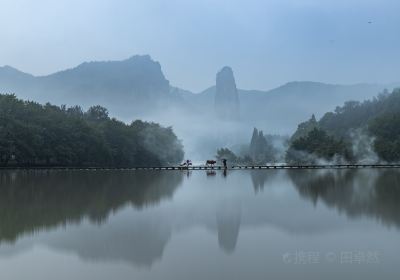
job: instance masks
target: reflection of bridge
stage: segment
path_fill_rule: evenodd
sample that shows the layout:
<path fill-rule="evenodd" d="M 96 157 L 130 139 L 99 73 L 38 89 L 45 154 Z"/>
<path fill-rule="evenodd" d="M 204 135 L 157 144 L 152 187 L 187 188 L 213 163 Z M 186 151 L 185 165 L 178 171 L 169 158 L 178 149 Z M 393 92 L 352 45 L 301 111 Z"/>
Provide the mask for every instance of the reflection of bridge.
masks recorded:
<path fill-rule="evenodd" d="M 231 166 L 226 169 L 230 170 L 253 169 L 321 169 L 353 169 L 376 168 L 400 168 L 400 164 L 326 164 L 324 165 L 243 165 Z M 0 167 L 0 170 L 13 169 L 25 170 L 29 169 L 44 170 L 48 169 L 55 170 L 224 170 L 225 168 L 222 166 L 191 166 L 187 167 L 183 166 L 171 166 L 159 167 L 155 166 L 151 167 L 125 167 L 127 168 L 119 167 L 50 167 L 46 166 L 42 167 L 38 166 L 34 167 L 17 167 L 12 166 L 8 167 Z"/>

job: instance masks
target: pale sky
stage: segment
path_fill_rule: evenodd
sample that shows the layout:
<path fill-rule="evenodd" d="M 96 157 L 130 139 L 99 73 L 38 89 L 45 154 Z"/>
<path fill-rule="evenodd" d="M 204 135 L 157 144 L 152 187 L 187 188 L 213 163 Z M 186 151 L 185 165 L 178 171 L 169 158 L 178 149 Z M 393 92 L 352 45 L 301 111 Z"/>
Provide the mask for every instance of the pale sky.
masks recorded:
<path fill-rule="evenodd" d="M 400 82 L 400 1 L 396 0 L 204 0 L 7 0 L 0 0 L 0 65 L 10 65 L 28 73 L 42 75 L 73 67 L 85 61 L 104 60 L 121 60 L 136 54 L 148 54 L 161 63 L 165 75 L 172 85 L 195 91 L 200 91 L 215 83 L 215 73 L 227 64 L 234 69 L 238 87 L 248 89 L 269 89 L 290 81 L 303 80 L 345 84 L 362 82 L 381 83 Z"/>

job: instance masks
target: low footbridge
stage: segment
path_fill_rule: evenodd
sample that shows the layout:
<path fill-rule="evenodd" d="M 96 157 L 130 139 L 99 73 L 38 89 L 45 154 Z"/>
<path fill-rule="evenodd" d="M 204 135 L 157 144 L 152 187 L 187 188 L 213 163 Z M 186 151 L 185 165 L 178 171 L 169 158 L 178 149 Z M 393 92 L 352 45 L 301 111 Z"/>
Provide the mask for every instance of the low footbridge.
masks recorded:
<path fill-rule="evenodd" d="M 0 167 L 0 170 L 9 170 L 13 169 L 26 170 L 85 170 L 225 170 L 223 169 L 232 170 L 260 170 L 283 169 L 350 169 L 381 168 L 400 168 L 400 164 L 328 164 L 324 165 L 233 165 L 226 168 L 222 166 L 206 166 L 202 165 L 185 167 L 187 166 L 151 166 L 118 168 L 110 167 L 50 167 L 46 166 L 26 167 L 15 167 L 11 166 L 7 167 Z"/>

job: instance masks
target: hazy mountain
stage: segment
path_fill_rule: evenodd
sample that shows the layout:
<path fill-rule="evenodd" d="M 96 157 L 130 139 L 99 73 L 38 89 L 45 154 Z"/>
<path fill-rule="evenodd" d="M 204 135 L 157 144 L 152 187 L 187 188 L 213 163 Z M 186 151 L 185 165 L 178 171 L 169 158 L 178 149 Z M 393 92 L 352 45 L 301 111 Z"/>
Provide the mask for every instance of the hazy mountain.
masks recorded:
<path fill-rule="evenodd" d="M 126 60 L 82 63 L 77 67 L 45 76 L 36 77 L 22 72 L 8 66 L 0 67 L 0 93 L 16 93 L 18 97 L 43 103 L 48 102 L 59 104 L 73 105 L 78 104 L 84 107 L 99 104 L 107 107 L 113 115 L 128 121 L 137 118 L 152 119 L 176 126 L 176 119 L 182 118 L 182 113 L 185 118 L 194 116 L 215 116 L 214 109 L 216 97 L 220 106 L 230 103 L 227 99 L 219 100 L 216 94 L 216 87 L 213 86 L 198 94 L 171 86 L 162 71 L 161 65 L 149 56 L 134 56 Z M 308 119 L 314 112 L 319 118 L 325 111 L 330 111 L 347 100 L 364 100 L 375 96 L 385 88 L 392 89 L 395 85 L 364 84 L 348 85 L 335 85 L 312 82 L 291 82 L 279 87 L 268 91 L 246 90 L 237 89 L 239 101 L 236 105 L 240 103 L 240 117 L 242 124 L 250 127 L 249 132 L 255 126 L 263 130 L 267 133 L 292 133 L 299 122 Z M 230 78 L 230 89 L 235 89 L 236 85 L 232 74 Z M 166 113 L 171 114 L 172 111 L 174 118 L 166 117 Z M 235 91 L 230 90 L 234 93 L 233 99 L 237 98 Z M 204 117 L 195 120 L 200 123 Z"/>
<path fill-rule="evenodd" d="M 156 109 L 159 104 L 167 102 L 171 99 L 178 99 L 178 95 L 170 94 L 169 82 L 162 73 L 160 64 L 152 60 L 149 55 L 143 56 L 134 56 L 126 60 L 120 61 L 94 62 L 85 62 L 74 68 L 59 72 L 46 76 L 34 77 L 7 66 L 0 68 L 0 92 L 15 92 L 18 97 L 43 103 L 47 102 L 71 105 L 78 104 L 85 107 L 97 104 L 103 105 L 121 117 L 129 118 L 138 117 Z"/>
<path fill-rule="evenodd" d="M 20 71 L 10 66 L 0 67 L 0 93 L 15 93 L 17 88 L 21 91 L 26 91 L 32 87 L 35 77 L 29 74 Z"/>
<path fill-rule="evenodd" d="M 263 129 L 268 133 L 291 133 L 296 127 L 299 122 L 310 118 L 313 113 L 320 117 L 327 111 L 332 111 L 337 106 L 342 105 L 345 101 L 352 100 L 362 101 L 376 96 L 386 88 L 391 89 L 395 87 L 395 84 L 390 85 L 370 84 L 340 85 L 336 85 L 305 81 L 303 82 L 291 82 L 274 89 L 268 91 L 252 90 L 238 90 L 241 110 L 240 112 L 242 121 Z M 216 91 L 216 87 L 211 87 L 196 95 L 193 100 L 201 106 L 207 107 L 212 106 L 212 99 Z"/>

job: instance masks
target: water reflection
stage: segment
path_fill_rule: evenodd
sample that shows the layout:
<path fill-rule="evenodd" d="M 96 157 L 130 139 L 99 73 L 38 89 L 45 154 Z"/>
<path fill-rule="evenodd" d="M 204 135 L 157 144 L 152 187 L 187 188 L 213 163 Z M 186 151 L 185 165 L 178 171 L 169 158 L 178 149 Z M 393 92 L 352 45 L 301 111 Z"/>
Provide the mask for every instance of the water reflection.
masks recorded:
<path fill-rule="evenodd" d="M 59 252 L 71 252 L 84 260 L 100 262 L 125 262 L 135 267 L 140 266 L 151 267 L 157 262 L 165 259 L 165 250 L 171 242 L 175 252 L 185 250 L 178 241 L 173 242 L 174 237 L 198 227 L 204 228 L 210 231 L 224 255 L 237 255 L 238 247 L 241 243 L 244 229 L 278 228 L 281 235 L 303 236 L 308 237 L 321 233 L 332 232 L 336 228 L 348 227 L 343 216 L 338 216 L 332 208 L 345 213 L 349 218 L 359 217 L 374 218 L 385 224 L 399 227 L 400 193 L 400 172 L 396 170 L 272 170 L 233 171 L 213 170 L 212 175 L 208 172 L 170 171 L 161 172 L 133 171 L 74 171 L 0 172 L 0 255 L 6 258 L 31 249 L 34 244 L 42 244 Z M 273 249 L 276 241 L 267 238 L 258 242 Z M 316 209 L 318 204 L 327 205 L 329 209 Z M 198 240 L 194 238 L 191 242 L 196 246 Z"/>
<path fill-rule="evenodd" d="M 103 171 L 99 172 L 77 171 L 1 171 L 0 176 L 0 243 L 6 241 L 15 241 L 19 235 L 26 233 L 32 233 L 57 226 L 72 223 L 77 223 L 86 218 L 95 223 L 101 223 L 105 221 L 110 213 L 114 212 L 126 204 L 130 204 L 139 209 L 149 205 L 155 205 L 165 198 L 171 198 L 174 192 L 182 181 L 182 174 L 178 172 L 160 172 L 156 175 L 143 171 L 128 172 L 120 171 Z"/>
<path fill-rule="evenodd" d="M 344 212 L 349 218 L 364 217 L 371 217 L 375 218 L 386 225 L 393 225 L 400 228 L 400 172 L 396 169 L 374 170 L 369 170 L 289 170 L 288 174 L 301 196 L 310 200 L 314 205 L 320 201 L 330 207 L 335 208 L 340 212 Z"/>
<path fill-rule="evenodd" d="M 212 170 L 207 170 L 206 173 L 207 177 L 211 176 L 215 176 L 217 174 L 216 171 Z"/>
<path fill-rule="evenodd" d="M 231 255 L 235 250 L 239 234 L 241 222 L 241 207 L 238 201 L 224 201 L 219 204 L 216 217 L 217 222 L 218 240 L 220 248 L 225 252 Z"/>
<path fill-rule="evenodd" d="M 116 219 L 112 219 L 106 224 L 100 227 L 88 224 L 84 224 L 77 227 L 73 227 L 66 231 L 61 231 L 45 237 L 40 241 L 44 244 L 59 251 L 66 251 L 79 255 L 81 259 L 99 262 L 121 262 L 139 266 L 149 267 L 162 258 L 165 248 L 171 238 L 172 230 L 172 225 L 161 218 L 150 215 L 132 215 L 128 212 L 119 215 Z"/>
<path fill-rule="evenodd" d="M 262 170 L 251 170 L 250 173 L 253 186 L 255 192 L 257 193 L 263 190 L 265 186 L 265 184 L 272 181 L 272 179 L 274 179 L 277 174 L 277 172 L 272 170 L 268 170 L 267 172 Z"/>

